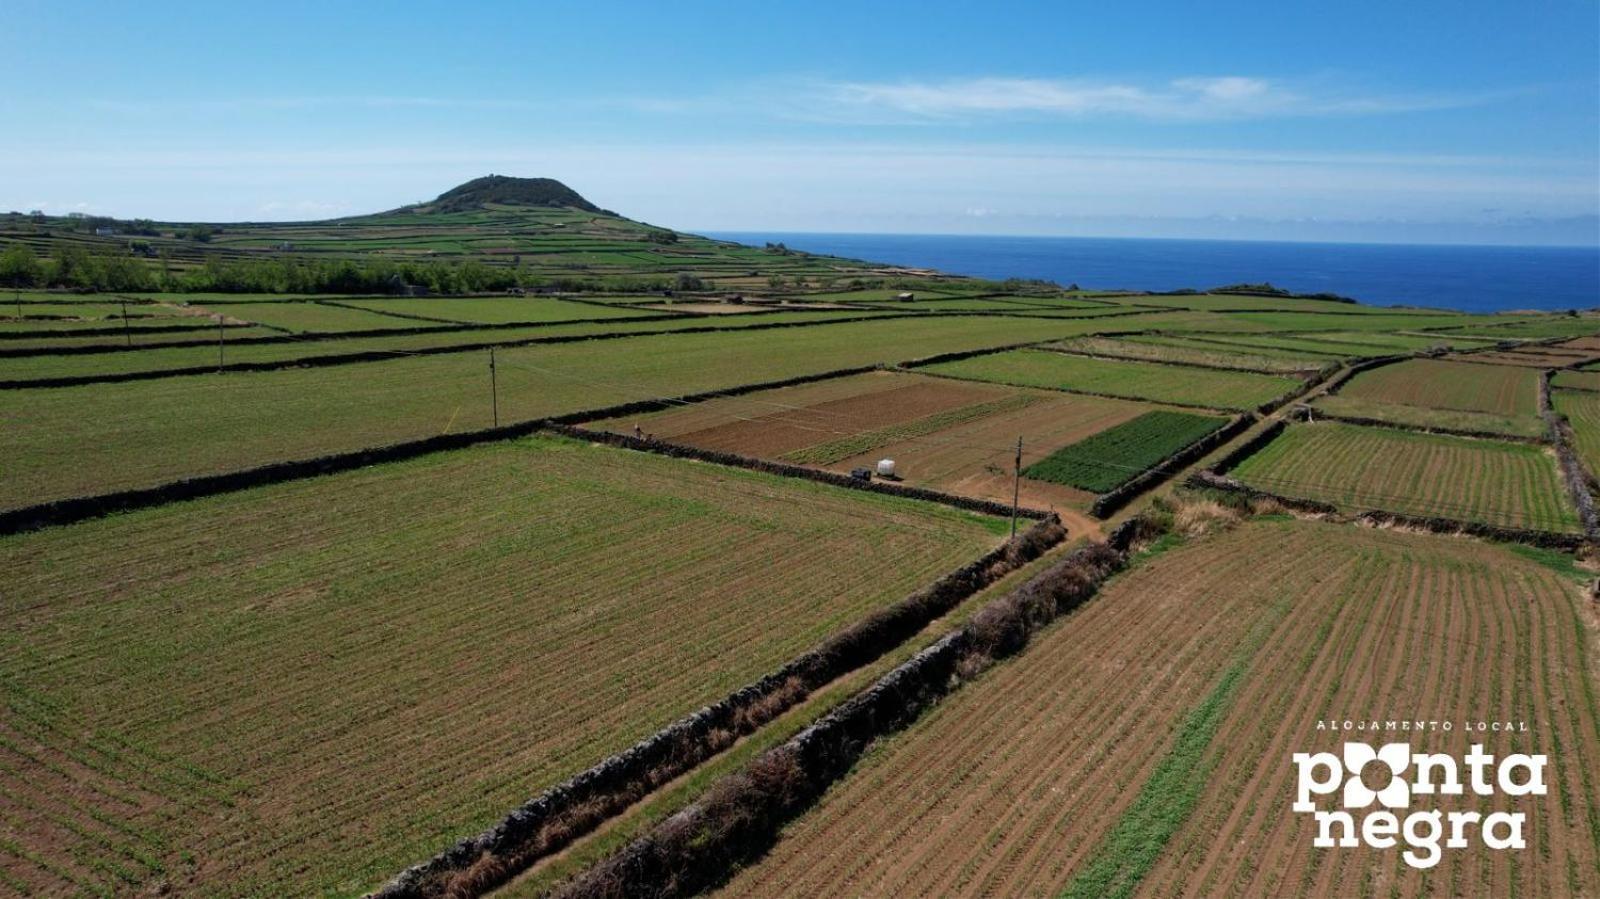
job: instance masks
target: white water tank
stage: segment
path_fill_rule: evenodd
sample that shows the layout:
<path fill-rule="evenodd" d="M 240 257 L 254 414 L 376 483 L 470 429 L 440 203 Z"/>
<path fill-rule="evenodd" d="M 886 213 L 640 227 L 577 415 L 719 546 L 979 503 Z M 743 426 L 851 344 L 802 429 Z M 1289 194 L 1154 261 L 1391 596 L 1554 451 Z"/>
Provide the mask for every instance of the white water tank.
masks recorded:
<path fill-rule="evenodd" d="M 895 462 L 891 459 L 882 459 L 877 463 L 876 474 L 881 477 L 892 478 L 895 476 Z"/>

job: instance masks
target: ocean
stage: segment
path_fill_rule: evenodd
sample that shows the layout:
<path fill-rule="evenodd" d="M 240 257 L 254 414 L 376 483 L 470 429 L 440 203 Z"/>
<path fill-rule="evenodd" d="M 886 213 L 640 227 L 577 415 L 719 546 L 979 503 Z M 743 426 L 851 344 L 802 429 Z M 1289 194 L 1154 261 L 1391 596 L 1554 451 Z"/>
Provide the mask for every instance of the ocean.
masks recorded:
<path fill-rule="evenodd" d="M 1557 310 L 1600 306 L 1600 247 L 1536 247 L 1308 243 L 1203 240 L 869 234 L 719 232 L 708 235 L 749 244 L 779 241 L 794 249 L 988 278 L 1039 278 L 1086 288 L 1160 291 L 1265 282 L 1300 293 L 1332 292 L 1377 305 L 1410 305 L 1483 312 L 1523 309 Z"/>

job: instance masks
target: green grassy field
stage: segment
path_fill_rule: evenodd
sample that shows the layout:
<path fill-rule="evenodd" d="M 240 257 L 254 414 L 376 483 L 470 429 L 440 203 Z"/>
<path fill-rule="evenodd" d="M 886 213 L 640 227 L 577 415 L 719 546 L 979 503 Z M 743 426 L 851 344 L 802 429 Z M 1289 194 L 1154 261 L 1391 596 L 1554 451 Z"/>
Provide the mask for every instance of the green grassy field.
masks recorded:
<path fill-rule="evenodd" d="M 1382 366 L 1356 374 L 1334 394 L 1317 398 L 1313 406 L 1330 414 L 1373 419 L 1421 428 L 1435 428 L 1537 437 L 1544 431 L 1538 412 L 1538 369 L 1506 365 L 1472 364 L 1468 355 L 1455 360 L 1417 359 Z"/>
<path fill-rule="evenodd" d="M 1286 377 L 1165 365 L 1095 359 L 1032 349 L 1023 349 L 933 365 L 927 371 L 958 377 L 1029 386 L 1085 391 L 1125 398 L 1241 410 L 1250 409 L 1293 392 L 1301 387 L 1301 381 Z"/>
<path fill-rule="evenodd" d="M 468 298 L 374 299 L 339 301 L 343 304 L 378 312 L 389 312 L 466 323 L 499 324 L 556 322 L 577 320 L 625 318 L 652 314 L 645 311 L 614 306 L 572 302 L 546 297 L 472 297 Z M 660 311 L 671 311 L 669 306 Z"/>
<path fill-rule="evenodd" d="M 487 352 L 416 357 L 330 368 L 300 368 L 49 389 L 0 391 L 0 457 L 6 460 L 6 477 L 0 480 L 0 507 L 15 507 L 63 497 L 152 485 L 180 477 L 226 471 L 489 426 L 492 412 Z M 1043 323 L 1030 319 L 935 317 L 927 319 L 850 322 L 774 331 L 668 335 L 504 349 L 498 356 L 499 416 L 503 423 L 832 370 L 1065 335 L 1093 326 L 1087 322 Z M 75 448 L 69 456 L 58 451 L 64 440 Z"/>
<path fill-rule="evenodd" d="M 1098 493 L 1105 493 L 1121 485 L 1172 454 L 1192 444 L 1224 425 L 1227 419 L 1167 411 L 1152 411 L 1055 451 L 1023 470 L 1023 476 L 1064 484 Z"/>
<path fill-rule="evenodd" d="M 1600 371 L 1559 371 L 1553 376 L 1552 384 L 1556 387 L 1595 391 L 1600 392 Z"/>
<path fill-rule="evenodd" d="M 1581 390 L 1559 389 L 1552 391 L 1551 402 L 1556 412 L 1567 417 L 1573 432 L 1574 448 L 1591 475 L 1600 475 L 1600 392 Z"/>
<path fill-rule="evenodd" d="M 1280 495 L 1328 502 L 1350 511 L 1379 510 L 1414 515 L 1466 520 L 1517 528 L 1565 532 L 1578 530 L 1578 518 L 1562 485 L 1553 453 L 1544 447 L 1485 440 L 1412 433 L 1390 429 L 1323 423 L 1291 426 L 1268 445 L 1244 460 L 1231 474 L 1243 482 Z"/>
<path fill-rule="evenodd" d="M 1513 366 L 1472 364 L 1468 355 L 1459 361 L 1435 359 L 1416 359 L 1378 367 L 1356 374 L 1340 390 L 1341 395 L 1374 402 L 1493 414 L 1514 417 L 1537 415 L 1538 370 Z"/>
<path fill-rule="evenodd" d="M 224 345 L 224 360 L 231 363 L 279 363 L 316 357 L 373 352 L 395 354 L 397 359 L 416 349 L 511 342 L 535 338 L 573 337 L 603 334 L 652 334 L 707 327 L 740 328 L 755 325 L 789 323 L 812 325 L 865 319 L 890 314 L 867 311 L 836 313 L 776 313 L 769 315 L 718 318 L 692 317 L 670 320 L 642 321 L 622 320 L 475 330 L 396 319 L 402 328 L 417 326 L 426 329 L 425 333 L 366 337 L 359 334 L 335 339 L 317 339 L 318 335 L 304 335 L 304 340 L 247 345 Z M 0 378 L 23 380 L 62 377 L 98 376 L 136 372 L 156 372 L 217 365 L 217 352 L 214 328 L 208 341 L 195 341 L 196 346 L 155 349 L 131 353 L 48 356 L 0 359 Z M 229 338 L 261 333 L 253 330 L 227 333 Z M 115 337 L 98 342 L 116 344 Z"/>
<path fill-rule="evenodd" d="M 1216 294 L 1162 295 L 1142 295 L 1123 298 L 1121 302 L 1142 305 L 1186 308 L 1210 311 L 1276 311 L 1327 314 L 1394 314 L 1391 310 L 1374 306 L 1366 306 L 1333 300 L 1220 293 Z"/>
<path fill-rule="evenodd" d="M 198 304 L 202 308 L 231 317 L 298 333 L 326 333 L 423 327 L 427 324 L 361 310 L 312 301 L 285 301 L 281 302 L 209 303 Z M 336 296 L 324 299 L 343 300 Z"/>
<path fill-rule="evenodd" d="M 1005 523 L 940 506 L 543 437 L 305 480 L 0 540 L 1 609 L 8 623 L 0 638 L 0 766 L 7 774 L 0 810 L 9 826 L 0 850 L 4 868 L 47 893 L 136 893 L 162 882 L 184 895 L 357 895 L 464 833 L 483 828 L 535 793 L 779 665 L 865 614 L 995 546 Z"/>
<path fill-rule="evenodd" d="M 1331 359 L 1305 356 L 1299 357 L 1267 351 L 1239 350 L 1221 345 L 1161 337 L 1104 338 L 1088 337 L 1061 342 L 1053 347 L 1084 354 L 1134 358 L 1147 361 L 1185 363 L 1202 366 L 1249 369 L 1263 373 L 1282 374 L 1318 370 L 1334 363 Z"/>

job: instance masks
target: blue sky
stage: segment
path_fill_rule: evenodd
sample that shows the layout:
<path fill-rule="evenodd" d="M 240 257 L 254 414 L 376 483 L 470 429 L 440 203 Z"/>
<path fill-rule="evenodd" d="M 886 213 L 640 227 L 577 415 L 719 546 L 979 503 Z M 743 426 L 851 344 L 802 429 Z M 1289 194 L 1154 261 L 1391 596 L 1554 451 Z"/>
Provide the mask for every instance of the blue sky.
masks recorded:
<path fill-rule="evenodd" d="M 96 3 L 7 0 L 0 16 L 0 207 L 212 220 L 314 218 L 393 208 L 484 173 L 552 176 L 622 214 L 686 229 L 1120 235 L 1510 243 L 1600 243 L 1600 11 L 1594 2 L 1336 3 L 678 3 Z"/>

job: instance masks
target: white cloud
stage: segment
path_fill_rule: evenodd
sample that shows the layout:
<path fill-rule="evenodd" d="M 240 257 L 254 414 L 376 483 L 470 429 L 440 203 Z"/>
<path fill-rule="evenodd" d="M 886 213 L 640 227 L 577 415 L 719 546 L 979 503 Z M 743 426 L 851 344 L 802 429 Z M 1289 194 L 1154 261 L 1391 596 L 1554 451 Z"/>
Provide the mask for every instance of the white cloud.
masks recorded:
<path fill-rule="evenodd" d="M 1318 116 L 1392 113 L 1477 105 L 1497 95 L 1350 95 L 1309 91 L 1264 78 L 1233 75 L 1216 77 L 1186 77 L 1152 85 L 1106 80 L 985 77 L 929 82 L 849 82 L 820 84 L 810 97 L 823 117 L 869 118 L 876 113 L 931 120 L 1023 114 L 1062 117 L 1118 116 L 1161 121 L 1195 121 L 1288 116 Z"/>

